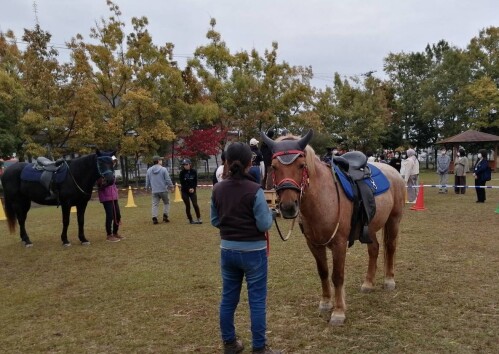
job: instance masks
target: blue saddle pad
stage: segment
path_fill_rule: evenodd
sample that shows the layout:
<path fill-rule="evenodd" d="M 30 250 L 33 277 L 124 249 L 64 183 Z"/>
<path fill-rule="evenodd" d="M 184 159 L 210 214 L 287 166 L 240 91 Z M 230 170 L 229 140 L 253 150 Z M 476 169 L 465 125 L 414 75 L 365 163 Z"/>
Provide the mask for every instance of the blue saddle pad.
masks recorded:
<path fill-rule="evenodd" d="M 386 176 L 382 173 L 380 169 L 375 166 L 371 164 L 368 164 L 371 171 L 371 177 L 363 180 L 373 191 L 374 196 L 381 194 L 387 191 L 390 187 L 390 183 Z M 334 165 L 334 170 L 341 184 L 343 189 L 349 200 L 353 200 L 354 196 L 352 186 L 348 177 L 344 173 L 338 166 Z"/>
<path fill-rule="evenodd" d="M 44 171 L 39 170 L 34 168 L 34 164 L 30 164 L 25 167 L 21 172 L 21 180 L 31 182 L 39 182 Z M 63 164 L 60 169 L 54 172 L 54 179 L 55 183 L 62 183 L 66 178 L 68 169 L 66 164 Z"/>

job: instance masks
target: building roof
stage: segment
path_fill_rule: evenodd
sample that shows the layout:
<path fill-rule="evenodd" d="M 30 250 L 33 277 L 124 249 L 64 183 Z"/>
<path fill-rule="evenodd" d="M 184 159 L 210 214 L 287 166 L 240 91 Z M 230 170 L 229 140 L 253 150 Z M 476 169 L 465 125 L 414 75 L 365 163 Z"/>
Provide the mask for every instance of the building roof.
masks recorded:
<path fill-rule="evenodd" d="M 464 132 L 437 142 L 436 144 L 462 143 L 467 143 L 488 142 L 499 142 L 499 136 L 491 134 L 481 132 L 473 130 L 468 130 Z"/>

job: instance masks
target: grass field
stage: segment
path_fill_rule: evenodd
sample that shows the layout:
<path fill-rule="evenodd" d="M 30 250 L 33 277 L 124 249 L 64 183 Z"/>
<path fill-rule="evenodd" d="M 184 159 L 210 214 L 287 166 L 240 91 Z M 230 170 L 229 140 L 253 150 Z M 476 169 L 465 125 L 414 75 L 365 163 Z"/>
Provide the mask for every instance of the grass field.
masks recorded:
<path fill-rule="evenodd" d="M 219 254 L 217 230 L 209 225 L 209 189 L 198 191 L 204 224 L 188 225 L 182 203 L 172 203 L 171 223 L 152 225 L 150 215 L 150 196 L 137 194 L 134 198 L 137 208 L 125 208 L 128 194 L 124 191 L 121 203 L 124 224 L 121 231 L 128 239 L 118 243 L 105 242 L 103 207 L 97 202 L 90 202 L 86 215 L 86 234 L 91 246 L 80 246 L 76 234 L 76 221 L 73 213 L 69 234 L 73 247 L 63 248 L 60 241 L 61 211 L 53 207 L 35 207 L 30 211 L 27 226 L 34 247 L 27 249 L 22 246 L 18 234 L 9 235 L 5 221 L 0 221 L 0 350 L 4 353 L 219 353 L 221 349 L 218 324 L 218 307 L 220 296 Z M 396 291 L 386 293 L 382 288 L 382 263 L 378 269 L 376 290 L 368 295 L 359 291 L 367 266 L 367 247 L 357 243 L 348 250 L 346 270 L 347 319 L 343 327 L 331 327 L 318 314 L 320 286 L 313 260 L 297 227 L 289 242 L 282 242 L 273 227 L 269 263 L 268 332 L 269 344 L 290 353 L 496 353 L 499 346 L 499 214 L 495 212 L 499 205 L 499 189 L 487 189 L 487 203 L 476 204 L 475 190 L 471 189 L 464 195 L 438 194 L 436 188 L 424 188 L 425 211 L 410 211 L 408 204 L 402 222 L 396 260 Z M 249 329 L 247 298 L 244 293 L 236 318 L 238 333 L 250 352 L 251 335 Z M 436 174 L 424 173 L 421 179 L 426 184 L 436 183 Z M 499 185 L 499 178 L 496 174 L 488 185 Z M 287 231 L 289 223 L 279 220 L 281 229 Z"/>

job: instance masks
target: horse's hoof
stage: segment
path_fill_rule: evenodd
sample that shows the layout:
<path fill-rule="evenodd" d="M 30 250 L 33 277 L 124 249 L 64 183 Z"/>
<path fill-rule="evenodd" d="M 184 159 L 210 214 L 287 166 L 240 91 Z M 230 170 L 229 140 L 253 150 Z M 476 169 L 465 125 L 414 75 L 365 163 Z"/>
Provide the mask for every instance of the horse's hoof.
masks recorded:
<path fill-rule="evenodd" d="M 69 243 L 64 243 L 63 246 L 66 247 L 70 247 L 71 245 L 71 243 L 67 242 Z"/>
<path fill-rule="evenodd" d="M 24 244 L 25 248 L 29 248 L 33 247 L 33 244 L 31 243 L 27 243 L 25 242 Z"/>
<path fill-rule="evenodd" d="M 86 246 L 90 245 L 90 242 L 88 241 L 84 241 L 80 243 L 82 244 L 80 245 Z"/>
<path fill-rule="evenodd" d="M 396 284 L 394 279 L 386 279 L 384 283 L 384 289 L 387 290 L 392 291 L 390 290 L 395 290 Z"/>
<path fill-rule="evenodd" d="M 363 285 L 362 283 L 361 289 L 360 289 L 362 293 L 370 293 L 374 291 L 374 286 L 364 283 Z"/>
<path fill-rule="evenodd" d="M 326 321 L 329 319 L 332 307 L 332 306 L 331 302 L 321 301 L 320 300 L 319 309 L 319 317 L 325 320 Z"/>
<path fill-rule="evenodd" d="M 345 316 L 344 314 L 338 315 L 340 314 L 334 314 L 334 312 L 330 319 L 329 324 L 329 325 L 334 326 L 340 326 L 344 324 L 345 320 Z"/>

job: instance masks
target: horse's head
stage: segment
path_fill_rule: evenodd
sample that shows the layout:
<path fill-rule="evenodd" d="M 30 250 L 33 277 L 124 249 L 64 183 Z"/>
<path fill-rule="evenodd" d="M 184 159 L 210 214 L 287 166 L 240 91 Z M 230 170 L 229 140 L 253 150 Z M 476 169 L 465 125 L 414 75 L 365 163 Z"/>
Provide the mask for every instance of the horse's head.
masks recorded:
<path fill-rule="evenodd" d="M 313 135 L 313 131 L 311 129 L 304 137 L 300 138 L 292 136 L 281 137 L 275 141 L 269 138 L 262 132 L 261 137 L 273 153 L 272 160 L 273 175 L 272 175 L 274 187 L 279 198 L 279 209 L 282 216 L 287 219 L 296 218 L 299 212 L 301 196 L 308 183 L 309 171 L 307 165 L 307 145 Z"/>
<path fill-rule="evenodd" d="M 97 149 L 96 152 L 97 165 L 97 169 L 99 176 L 103 178 L 105 186 L 114 182 L 114 162 L 113 158 L 117 151 L 105 152 L 101 151 Z"/>

